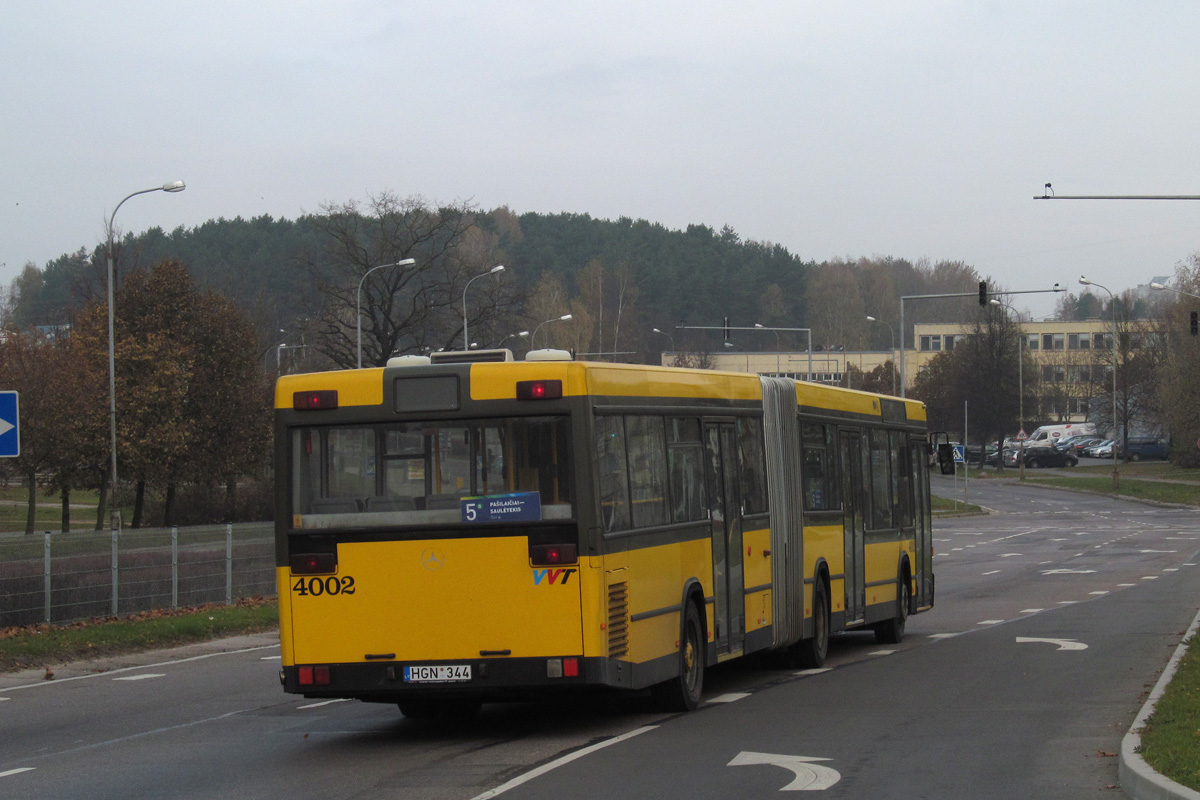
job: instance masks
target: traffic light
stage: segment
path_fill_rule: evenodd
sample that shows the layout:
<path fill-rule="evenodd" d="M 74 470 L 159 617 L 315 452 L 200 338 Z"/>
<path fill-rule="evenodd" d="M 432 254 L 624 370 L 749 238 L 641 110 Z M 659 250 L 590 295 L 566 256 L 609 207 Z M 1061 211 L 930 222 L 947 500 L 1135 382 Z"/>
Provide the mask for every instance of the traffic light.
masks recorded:
<path fill-rule="evenodd" d="M 1192 336 L 1198 336 L 1198 321 L 1198 312 L 1193 310 L 1190 314 L 1190 332 Z"/>
<path fill-rule="evenodd" d="M 985 308 L 988 304 L 988 294 L 986 281 L 979 281 L 979 305 Z"/>

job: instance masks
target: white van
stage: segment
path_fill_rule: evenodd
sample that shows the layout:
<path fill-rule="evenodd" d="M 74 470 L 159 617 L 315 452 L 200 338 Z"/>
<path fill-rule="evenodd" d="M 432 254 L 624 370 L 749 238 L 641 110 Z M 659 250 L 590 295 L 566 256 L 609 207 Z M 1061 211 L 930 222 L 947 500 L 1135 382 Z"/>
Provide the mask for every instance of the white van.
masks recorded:
<path fill-rule="evenodd" d="M 1085 422 L 1043 426 L 1034 430 L 1025 443 L 1025 449 L 1037 447 L 1050 447 L 1059 439 L 1071 436 L 1097 436 L 1097 431 L 1095 423 Z"/>

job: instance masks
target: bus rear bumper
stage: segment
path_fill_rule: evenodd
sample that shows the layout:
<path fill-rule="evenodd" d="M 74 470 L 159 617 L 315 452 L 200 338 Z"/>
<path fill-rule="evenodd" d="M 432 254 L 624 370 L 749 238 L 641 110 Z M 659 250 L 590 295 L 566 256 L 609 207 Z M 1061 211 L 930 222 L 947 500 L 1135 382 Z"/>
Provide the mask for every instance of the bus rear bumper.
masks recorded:
<path fill-rule="evenodd" d="M 542 693 L 549 689 L 566 689 L 597 685 L 611 685 L 608 676 L 608 659 L 576 656 L 554 656 L 530 658 L 497 658 L 450 661 L 339 663 L 284 666 L 279 673 L 285 692 L 313 698 L 348 698 L 374 702 L 394 702 L 412 695 L 464 696 L 501 699 L 520 696 L 523 692 Z M 465 677 L 463 667 L 469 667 L 469 678 Z"/>

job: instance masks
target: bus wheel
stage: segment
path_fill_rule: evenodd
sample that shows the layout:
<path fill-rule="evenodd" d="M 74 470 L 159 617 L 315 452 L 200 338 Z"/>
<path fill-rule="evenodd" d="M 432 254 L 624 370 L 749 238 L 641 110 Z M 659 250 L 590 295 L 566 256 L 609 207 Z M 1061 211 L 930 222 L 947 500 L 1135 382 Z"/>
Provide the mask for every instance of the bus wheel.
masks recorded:
<path fill-rule="evenodd" d="M 885 622 L 877 624 L 874 629 L 877 642 L 884 644 L 893 644 L 898 643 L 903 639 L 909 610 L 911 589 L 908 580 L 902 580 L 898 593 L 896 613 L 893 618 Z"/>
<path fill-rule="evenodd" d="M 824 582 L 818 579 L 814 587 L 813 610 L 813 620 L 814 634 L 812 638 L 803 639 L 792 646 L 794 655 L 798 666 L 809 669 L 822 667 L 826 660 L 830 634 L 829 609 Z"/>
<path fill-rule="evenodd" d="M 695 603 L 689 599 L 685 604 L 681 633 L 679 656 L 679 674 L 670 680 L 654 687 L 653 694 L 664 710 L 676 712 L 691 711 L 699 706 L 702 692 L 705 666 L 705 645 L 702 625 Z"/>
<path fill-rule="evenodd" d="M 482 706 L 481 701 L 464 698 L 436 698 L 421 696 L 416 696 L 397 702 L 398 708 L 404 717 L 415 720 L 439 720 L 448 721 L 468 719 L 476 715 Z"/>

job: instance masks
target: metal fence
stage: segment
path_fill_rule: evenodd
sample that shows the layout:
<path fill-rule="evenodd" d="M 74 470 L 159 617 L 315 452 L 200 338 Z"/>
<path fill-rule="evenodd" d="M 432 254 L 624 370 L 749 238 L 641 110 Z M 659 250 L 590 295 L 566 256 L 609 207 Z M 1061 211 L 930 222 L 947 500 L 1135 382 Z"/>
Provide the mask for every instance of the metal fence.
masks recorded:
<path fill-rule="evenodd" d="M 38 535 L 7 535 L 0 537 L 0 628 L 47 622 L 67 622 L 95 617 L 127 615 L 145 611 L 218 602 L 229 604 L 242 597 L 275 595 L 273 522 L 226 525 L 124 530 L 116 534 L 110 532 L 46 533 Z"/>

